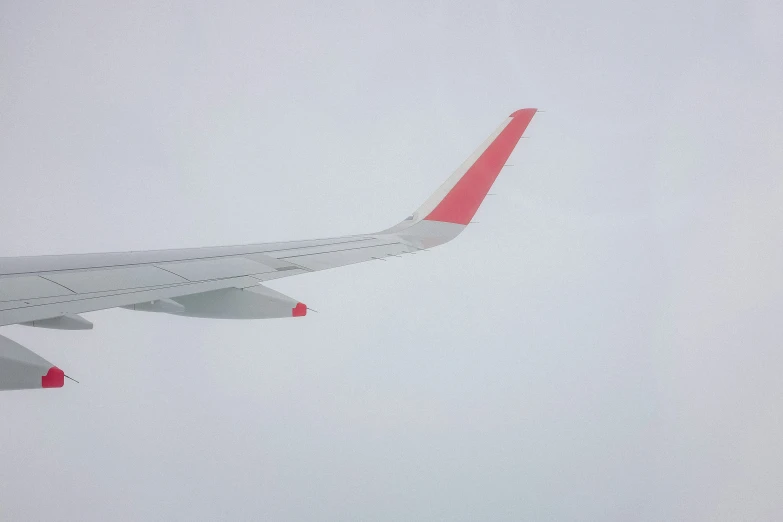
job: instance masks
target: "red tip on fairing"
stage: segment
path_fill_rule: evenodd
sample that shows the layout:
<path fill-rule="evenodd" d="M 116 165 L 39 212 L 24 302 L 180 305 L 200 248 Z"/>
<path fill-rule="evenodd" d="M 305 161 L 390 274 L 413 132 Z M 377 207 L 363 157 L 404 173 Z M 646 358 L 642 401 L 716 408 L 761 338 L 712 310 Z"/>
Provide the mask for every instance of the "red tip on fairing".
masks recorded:
<path fill-rule="evenodd" d="M 303 303 L 299 302 L 292 310 L 292 316 L 295 317 L 301 317 L 306 315 L 307 311 L 307 306 Z"/>
<path fill-rule="evenodd" d="M 58 388 L 63 387 L 64 383 L 64 372 L 60 369 L 56 367 L 51 367 L 48 371 L 46 375 L 42 376 L 41 381 L 42 388 Z"/>

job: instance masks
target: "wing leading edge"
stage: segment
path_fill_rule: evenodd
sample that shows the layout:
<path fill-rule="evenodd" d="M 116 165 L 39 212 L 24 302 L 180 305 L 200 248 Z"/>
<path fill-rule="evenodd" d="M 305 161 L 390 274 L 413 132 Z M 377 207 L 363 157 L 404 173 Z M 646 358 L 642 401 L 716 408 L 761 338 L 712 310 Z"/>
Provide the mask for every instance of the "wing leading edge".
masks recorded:
<path fill-rule="evenodd" d="M 451 241 L 469 224 L 535 114 L 537 109 L 522 109 L 511 114 L 463 164 L 409 217 L 393 227 L 376 233 L 311 240 L 221 247 L 97 254 L 0 258 L 0 326 L 12 324 L 64 329 L 83 329 L 93 326 L 77 314 L 116 307 L 194 317 L 244 318 L 300 317 L 306 314 L 306 305 L 262 285 L 265 281 L 427 249 Z M 0 389 L 21 389 L 62 386 L 61 371 L 29 350 L 4 337 L 0 337 Z"/>

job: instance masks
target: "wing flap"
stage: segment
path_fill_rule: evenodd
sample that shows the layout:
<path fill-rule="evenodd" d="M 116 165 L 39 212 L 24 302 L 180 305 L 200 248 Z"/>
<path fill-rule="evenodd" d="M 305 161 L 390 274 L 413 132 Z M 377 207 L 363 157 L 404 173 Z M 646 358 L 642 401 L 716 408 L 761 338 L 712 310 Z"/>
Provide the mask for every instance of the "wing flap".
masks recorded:
<path fill-rule="evenodd" d="M 307 248 L 315 246 L 328 246 L 353 242 L 370 237 L 366 235 L 359 235 L 318 239 L 228 246 L 128 252 L 119 252 L 96 254 L 74 254 L 50 256 L 32 256 L 0 258 L 0 276 L 24 276 L 76 270 L 92 270 L 174 262 L 192 261 L 240 256 L 259 255 L 271 255 L 276 252 Z"/>
<path fill-rule="evenodd" d="M 67 296 L 58 301 L 29 305 L 17 301 L 13 306 L 0 311 L 0 326 L 28 322 L 56 317 L 68 314 L 77 314 L 110 308 L 120 307 L 165 298 L 169 298 L 224 288 L 236 287 L 241 288 L 256 285 L 259 281 L 251 277 L 239 277 L 211 281 L 183 284 L 165 287 L 139 290 L 127 290 L 96 296 Z"/>
<path fill-rule="evenodd" d="M 42 277 L 36 276 L 23 276 L 19 277 L 0 278 L 0 302 L 10 301 L 67 295 L 72 295 L 74 292 L 65 288 L 64 287 Z"/>
<path fill-rule="evenodd" d="M 50 273 L 46 277 L 51 281 L 78 294 L 85 294 L 108 291 L 159 286 L 183 283 L 187 280 L 171 272 L 149 265 L 132 267 L 94 270 L 90 271 L 71 271 Z"/>
<path fill-rule="evenodd" d="M 203 281 L 215 279 L 261 274 L 275 271 L 275 269 L 253 260 L 242 257 L 227 257 L 223 258 L 161 264 L 155 266 L 190 281 Z"/>
<path fill-rule="evenodd" d="M 282 258 L 286 260 L 314 271 L 348 265 L 408 253 L 417 249 L 398 241 L 392 242 L 388 240 L 386 242 L 376 245 L 305 254 L 300 254 Z"/>

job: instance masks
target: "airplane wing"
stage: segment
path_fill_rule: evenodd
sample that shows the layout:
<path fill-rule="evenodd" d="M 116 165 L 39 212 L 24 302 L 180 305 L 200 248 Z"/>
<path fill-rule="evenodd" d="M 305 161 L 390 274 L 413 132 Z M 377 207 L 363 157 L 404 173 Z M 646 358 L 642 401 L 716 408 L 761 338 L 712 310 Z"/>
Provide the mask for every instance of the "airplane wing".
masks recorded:
<path fill-rule="evenodd" d="M 120 307 L 141 311 L 210 318 L 256 319 L 305 316 L 307 305 L 262 285 L 265 281 L 428 249 L 454 239 L 469 223 L 535 114 L 537 109 L 523 109 L 512 113 L 418 210 L 397 225 L 376 233 L 311 240 L 202 248 L 97 254 L 0 258 L 0 326 L 14 324 L 57 329 L 92 329 L 92 324 L 78 314 L 109 308 Z M 0 390 L 59 387 L 64 384 L 64 374 L 60 369 L 10 339 L 0 336 Z"/>

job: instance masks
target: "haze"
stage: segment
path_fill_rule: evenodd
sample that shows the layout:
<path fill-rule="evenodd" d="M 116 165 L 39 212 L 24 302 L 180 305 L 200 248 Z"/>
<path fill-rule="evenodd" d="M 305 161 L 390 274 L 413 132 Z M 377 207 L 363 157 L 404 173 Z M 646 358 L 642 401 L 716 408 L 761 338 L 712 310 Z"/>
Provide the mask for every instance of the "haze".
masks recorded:
<path fill-rule="evenodd" d="M 276 281 L 269 285 L 319 310 L 300 320 L 225 322 L 112 310 L 85 315 L 97 326 L 90 332 L 59 332 L 12 326 L 1 332 L 39 353 L 82 382 L 54 390 L 0 395 L 0 520 L 465 520 L 780 520 L 783 515 L 782 329 L 783 205 L 783 8 L 774 1 L 663 2 L 362 2 L 334 4 L 282 2 L 108 4 L 5 1 L 0 4 L 0 256 L 188 247 L 318 237 L 380 230 L 409 215 L 512 110 L 533 106 L 547 111 L 537 115 L 476 220 L 457 241 L 428 253 Z"/>

